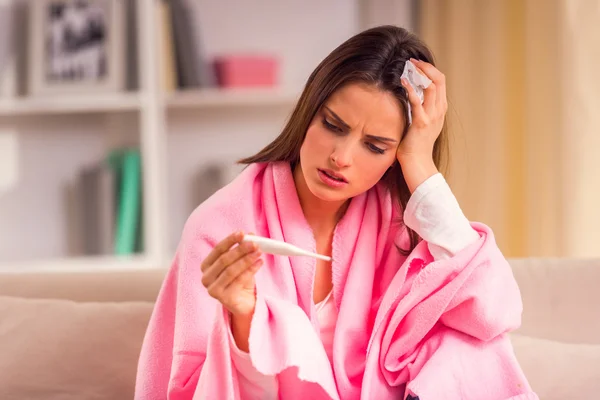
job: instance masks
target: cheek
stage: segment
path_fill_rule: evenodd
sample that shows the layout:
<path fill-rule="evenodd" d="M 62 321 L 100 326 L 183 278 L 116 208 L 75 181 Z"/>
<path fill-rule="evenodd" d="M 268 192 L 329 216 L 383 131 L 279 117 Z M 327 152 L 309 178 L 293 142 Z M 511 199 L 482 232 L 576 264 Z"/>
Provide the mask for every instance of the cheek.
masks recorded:
<path fill-rule="evenodd" d="M 366 190 L 378 183 L 385 173 L 395 160 L 395 154 L 386 154 L 374 156 L 369 155 L 361 158 L 359 169 L 363 178 L 361 181 L 361 190 Z"/>
<path fill-rule="evenodd" d="M 322 155 L 332 150 L 330 148 L 332 144 L 329 138 L 330 136 L 320 128 L 318 124 L 313 124 L 308 129 L 303 143 L 301 149 L 301 158 L 316 156 L 314 155 Z"/>

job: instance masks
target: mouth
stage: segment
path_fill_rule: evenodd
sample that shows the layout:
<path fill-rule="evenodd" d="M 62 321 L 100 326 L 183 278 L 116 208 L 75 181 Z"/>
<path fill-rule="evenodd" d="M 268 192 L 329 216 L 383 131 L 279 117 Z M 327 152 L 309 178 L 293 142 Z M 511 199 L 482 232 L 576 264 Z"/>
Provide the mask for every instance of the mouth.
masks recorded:
<path fill-rule="evenodd" d="M 347 179 L 341 174 L 335 172 L 331 170 L 321 169 L 319 169 L 319 171 L 328 177 L 336 181 L 343 183 L 348 183 Z"/>

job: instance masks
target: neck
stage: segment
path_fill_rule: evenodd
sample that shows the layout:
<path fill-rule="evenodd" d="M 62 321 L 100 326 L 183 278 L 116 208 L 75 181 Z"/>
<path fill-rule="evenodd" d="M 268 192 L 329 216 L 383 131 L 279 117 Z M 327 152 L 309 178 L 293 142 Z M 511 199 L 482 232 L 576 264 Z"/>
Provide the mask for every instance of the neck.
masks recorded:
<path fill-rule="evenodd" d="M 307 221 L 311 227 L 315 235 L 325 234 L 330 235 L 348 207 L 349 200 L 335 201 L 325 201 L 316 197 L 308 187 L 301 169 L 299 163 L 294 169 L 293 174 L 296 188 L 302 210 Z"/>

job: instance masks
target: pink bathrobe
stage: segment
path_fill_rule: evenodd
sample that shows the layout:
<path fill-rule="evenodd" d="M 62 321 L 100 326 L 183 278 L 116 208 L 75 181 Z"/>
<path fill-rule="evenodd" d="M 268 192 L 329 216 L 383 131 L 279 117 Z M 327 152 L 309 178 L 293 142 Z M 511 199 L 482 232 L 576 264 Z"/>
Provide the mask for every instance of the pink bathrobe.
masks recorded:
<path fill-rule="evenodd" d="M 312 296 L 315 260 L 310 258 L 264 255 L 265 264 L 256 274 L 257 301 L 249 338 L 250 357 L 255 368 L 263 374 L 278 376 L 280 399 L 369 399 L 472 400 L 536 399 L 515 358 L 507 333 L 519 326 L 522 308 L 519 290 L 508 264 L 496 245 L 491 230 L 482 224 L 471 224 L 481 238 L 449 260 L 434 261 L 424 241 L 406 258 L 395 246 L 407 247 L 408 237 L 397 220 L 402 213 L 392 205 L 389 193 L 380 185 L 353 199 L 345 215 L 336 227 L 333 242 L 333 296 L 339 312 L 333 341 L 333 365 L 328 359 L 320 340 L 318 322 Z M 210 297 L 201 283 L 200 263 L 218 242 L 234 231 L 239 230 L 286 241 L 315 252 L 315 240 L 302 212 L 289 163 L 252 164 L 235 180 L 196 209 L 187 221 L 176 256 L 161 289 L 145 338 L 139 362 L 135 399 L 239 399 L 237 374 L 231 360 L 227 313 L 218 301 Z"/>

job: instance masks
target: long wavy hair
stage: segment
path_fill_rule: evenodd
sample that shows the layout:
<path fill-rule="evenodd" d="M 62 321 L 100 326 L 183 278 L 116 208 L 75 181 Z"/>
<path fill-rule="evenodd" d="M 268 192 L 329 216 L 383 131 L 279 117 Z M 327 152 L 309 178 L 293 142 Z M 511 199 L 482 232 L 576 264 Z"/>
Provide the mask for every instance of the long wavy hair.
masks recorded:
<path fill-rule="evenodd" d="M 255 155 L 243 159 L 238 162 L 244 164 L 264 162 L 287 161 L 294 167 L 299 161 L 301 148 L 308 128 L 313 118 L 327 100 L 338 88 L 351 83 L 366 83 L 393 94 L 398 100 L 408 121 L 408 96 L 400 80 L 406 61 L 412 57 L 436 65 L 431 51 L 416 35 L 400 27 L 386 25 L 368 29 L 351 37 L 331 52 L 317 67 L 310 76 L 296 105 L 280 135 Z M 411 195 L 400 166 L 397 160 L 381 179 L 403 211 Z M 442 171 L 446 169 L 449 150 L 446 122 L 435 144 L 433 151 L 433 160 L 438 169 Z M 407 227 L 410 240 L 409 248 L 400 250 L 405 254 L 410 253 L 420 240 L 416 232 Z M 408 128 L 407 124 L 401 137 L 404 137 Z"/>

